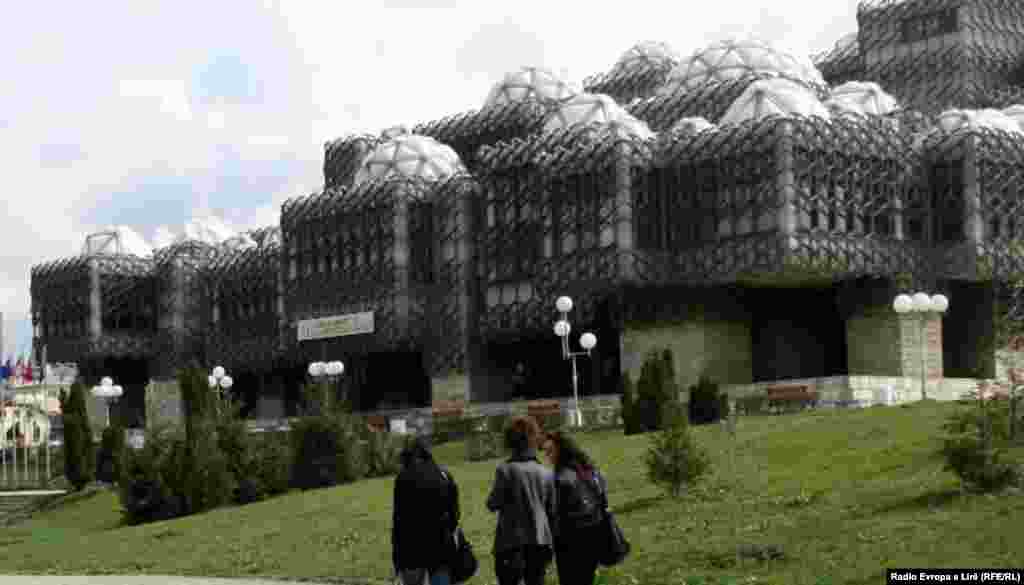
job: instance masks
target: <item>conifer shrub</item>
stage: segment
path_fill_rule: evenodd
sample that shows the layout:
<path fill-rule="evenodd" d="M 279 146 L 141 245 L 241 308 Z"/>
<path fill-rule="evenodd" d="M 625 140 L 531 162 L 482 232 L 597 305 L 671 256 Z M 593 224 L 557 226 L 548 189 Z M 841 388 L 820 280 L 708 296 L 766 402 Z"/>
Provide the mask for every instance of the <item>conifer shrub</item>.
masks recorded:
<path fill-rule="evenodd" d="M 946 461 L 945 468 L 957 475 L 966 490 L 976 492 L 993 492 L 1012 485 L 1019 484 L 1024 477 L 1020 463 L 1007 458 L 1011 446 L 1010 433 L 1010 400 L 986 398 L 980 392 L 972 392 L 960 403 L 966 406 L 950 415 L 943 427 L 945 434 L 940 452 Z"/>
<path fill-rule="evenodd" d="M 96 475 L 98 480 L 109 483 L 116 483 L 120 480 L 122 468 L 127 449 L 126 445 L 124 428 L 116 423 L 104 429 L 101 439 L 97 460 L 97 471 Z"/>
<path fill-rule="evenodd" d="M 183 503 L 180 492 L 176 487 L 179 474 L 176 469 L 184 457 L 186 447 L 184 434 L 176 430 L 168 423 L 153 426 L 147 430 L 144 444 L 141 449 L 130 451 L 126 455 L 119 482 L 119 496 L 125 521 L 129 524 L 138 524 L 175 518 L 183 514 Z"/>
<path fill-rule="evenodd" d="M 717 422 L 729 416 L 729 409 L 728 396 L 720 391 L 719 385 L 703 375 L 695 386 L 691 386 L 688 409 L 691 424 L 699 425 Z"/>
<path fill-rule="evenodd" d="M 669 348 L 660 351 L 654 350 L 648 353 L 641 368 L 641 373 L 636 386 L 636 399 L 630 407 L 630 415 L 637 431 L 642 433 L 654 431 L 664 428 L 669 420 L 673 418 L 679 406 L 678 388 L 675 379 L 673 354 Z"/>
<path fill-rule="evenodd" d="M 687 485 L 695 484 L 710 471 L 711 461 L 707 452 L 696 443 L 686 418 L 681 413 L 666 421 L 666 428 L 653 435 L 645 457 L 648 479 L 666 491 L 671 498 L 679 497 Z"/>
<path fill-rule="evenodd" d="M 59 398 L 64 426 L 64 473 L 67 480 L 74 490 L 79 491 L 95 480 L 96 463 L 95 448 L 86 405 L 86 389 L 83 383 L 77 382 L 71 385 L 70 392 L 61 391 Z"/>

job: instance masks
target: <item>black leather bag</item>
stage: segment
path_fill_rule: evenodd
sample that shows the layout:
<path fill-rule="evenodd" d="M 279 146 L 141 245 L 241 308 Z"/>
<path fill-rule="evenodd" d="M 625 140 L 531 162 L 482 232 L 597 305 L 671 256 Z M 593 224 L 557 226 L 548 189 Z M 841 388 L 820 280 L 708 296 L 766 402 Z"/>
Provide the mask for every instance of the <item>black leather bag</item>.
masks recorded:
<path fill-rule="evenodd" d="M 610 567 L 621 563 L 629 554 L 631 547 L 623 531 L 617 522 L 614 515 L 608 508 L 607 496 L 596 475 L 589 483 L 599 499 L 603 513 L 600 524 L 597 528 L 598 542 L 598 552 L 597 559 L 600 566 Z"/>
<path fill-rule="evenodd" d="M 451 559 L 449 568 L 452 583 L 461 583 L 469 579 L 475 575 L 478 569 L 478 561 L 473 551 L 471 543 L 466 539 L 461 527 L 456 527 L 453 535 L 454 545 L 454 553 Z"/>

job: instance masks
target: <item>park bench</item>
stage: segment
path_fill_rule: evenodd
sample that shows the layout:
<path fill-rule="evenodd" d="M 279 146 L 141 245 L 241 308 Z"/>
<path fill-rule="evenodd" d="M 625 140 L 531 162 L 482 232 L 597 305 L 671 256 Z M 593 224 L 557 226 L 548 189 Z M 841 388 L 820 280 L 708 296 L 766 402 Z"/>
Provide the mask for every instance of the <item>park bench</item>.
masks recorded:
<path fill-rule="evenodd" d="M 778 409 L 779 411 L 802 410 L 806 408 L 816 406 L 819 398 L 818 392 L 811 390 L 808 386 L 802 385 L 795 385 L 791 386 L 778 386 L 766 388 L 766 398 L 770 409 Z"/>
<path fill-rule="evenodd" d="M 389 421 L 387 417 L 377 414 L 371 414 L 366 417 L 366 423 L 369 429 L 374 432 L 389 431 Z"/>

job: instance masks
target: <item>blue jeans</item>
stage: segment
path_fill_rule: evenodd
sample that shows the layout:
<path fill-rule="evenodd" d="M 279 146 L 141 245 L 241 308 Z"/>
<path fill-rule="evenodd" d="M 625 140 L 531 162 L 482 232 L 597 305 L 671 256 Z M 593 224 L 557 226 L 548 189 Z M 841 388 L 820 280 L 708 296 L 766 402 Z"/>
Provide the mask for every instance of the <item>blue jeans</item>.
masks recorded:
<path fill-rule="evenodd" d="M 399 572 L 403 585 L 422 585 L 428 573 L 425 569 L 406 569 Z M 451 585 L 449 572 L 446 568 L 442 567 L 436 571 L 429 575 L 429 585 Z"/>

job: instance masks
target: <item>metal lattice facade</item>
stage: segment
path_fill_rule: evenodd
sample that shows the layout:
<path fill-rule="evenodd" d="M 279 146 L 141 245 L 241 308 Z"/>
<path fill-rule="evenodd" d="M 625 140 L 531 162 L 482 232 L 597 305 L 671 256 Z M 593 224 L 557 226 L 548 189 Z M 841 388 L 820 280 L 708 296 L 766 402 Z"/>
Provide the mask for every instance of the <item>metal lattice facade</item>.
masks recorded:
<path fill-rule="evenodd" d="M 392 351 L 421 352 L 426 370 L 436 376 L 467 370 L 471 345 L 500 338 L 550 331 L 553 299 L 566 293 L 578 300 L 573 319 L 584 327 L 610 315 L 621 320 L 623 291 L 674 287 L 822 285 L 870 276 L 909 280 L 915 288 L 937 290 L 943 280 L 1003 282 L 1024 272 L 1024 133 L 973 127 L 942 130 L 935 114 L 949 108 L 976 108 L 1024 101 L 1024 3 L 1007 1 L 913 1 L 861 4 L 858 33 L 815 61 L 827 82 L 874 81 L 899 98 L 904 108 L 880 116 L 762 116 L 737 124 L 715 125 L 753 84 L 774 76 L 762 73 L 673 89 L 666 84 L 679 61 L 669 57 L 641 60 L 632 68 L 619 65 L 584 82 L 587 92 L 608 94 L 657 135 L 650 139 L 613 120 L 544 131 L 559 102 L 515 101 L 416 126 L 404 133 L 429 137 L 453 149 L 467 172 L 439 178 L 394 175 L 360 182 L 363 161 L 391 138 L 362 135 L 325 144 L 323 192 L 285 202 L 279 227 L 249 233 L 255 246 L 238 249 L 189 241 L 156 251 L 153 260 L 129 256 L 85 256 L 34 267 L 32 274 L 33 315 L 54 360 L 74 361 L 85 355 L 132 355 L 152 359 L 165 372 L 192 359 L 255 372 L 322 359 Z M 367 311 L 374 313 L 374 333 L 299 343 L 297 321 Z M 827 100 L 828 90 L 802 78 L 778 75 L 803 87 L 814 100 Z M 704 118 L 708 127 L 679 127 L 685 118 Z"/>

